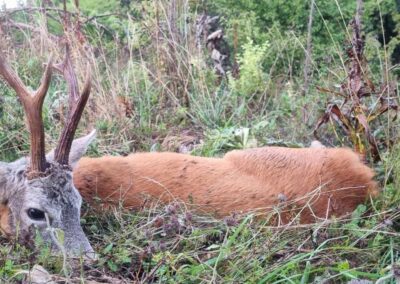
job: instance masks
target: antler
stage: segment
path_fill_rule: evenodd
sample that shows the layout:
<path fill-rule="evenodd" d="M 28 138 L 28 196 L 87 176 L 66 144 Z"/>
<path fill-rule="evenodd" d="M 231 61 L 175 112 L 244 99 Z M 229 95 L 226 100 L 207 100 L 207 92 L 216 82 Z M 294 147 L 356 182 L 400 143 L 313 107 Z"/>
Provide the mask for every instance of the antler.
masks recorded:
<path fill-rule="evenodd" d="M 34 92 L 29 91 L 17 74 L 6 62 L 5 57 L 0 53 L 0 74 L 9 85 L 9 86 L 13 88 L 23 105 L 27 119 L 30 135 L 30 167 L 27 173 L 29 178 L 34 178 L 44 172 L 48 166 L 45 156 L 45 145 L 44 128 L 42 118 L 42 108 L 44 100 L 50 84 L 52 72 L 52 56 L 50 57 L 44 73 L 42 77 L 40 87 Z"/>
<path fill-rule="evenodd" d="M 79 90 L 77 77 L 72 66 L 72 62 L 71 62 L 69 45 L 67 43 L 66 50 L 65 60 L 60 64 L 54 65 L 54 68 L 63 74 L 68 86 L 69 98 L 69 113 L 55 152 L 55 161 L 66 166 L 68 163 L 68 159 L 71 147 L 75 132 L 91 91 L 91 75 L 90 66 L 88 63 L 87 67 L 85 83 L 81 95 L 79 95 Z"/>

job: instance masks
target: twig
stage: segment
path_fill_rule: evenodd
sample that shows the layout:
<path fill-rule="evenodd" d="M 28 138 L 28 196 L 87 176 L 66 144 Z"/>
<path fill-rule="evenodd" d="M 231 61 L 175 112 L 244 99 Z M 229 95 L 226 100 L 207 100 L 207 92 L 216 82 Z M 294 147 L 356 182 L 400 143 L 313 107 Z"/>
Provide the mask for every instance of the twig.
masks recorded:
<path fill-rule="evenodd" d="M 307 41 L 307 45 L 306 54 L 305 52 L 306 57 L 304 67 L 304 83 L 302 93 L 304 97 L 308 91 L 309 86 L 311 58 L 312 48 L 312 27 L 314 10 L 315 4 L 315 0 L 311 0 L 308 27 Z"/>
<path fill-rule="evenodd" d="M 153 277 L 155 273 L 160 267 L 162 265 L 165 263 L 165 259 L 163 257 L 153 268 L 150 272 L 150 273 L 146 275 L 146 276 L 142 281 L 141 279 L 141 283 L 149 283 L 149 282 Z"/>
<path fill-rule="evenodd" d="M 33 26 L 23 23 L 17 23 L 11 20 L 9 20 L 1 25 L 6 26 L 7 26 L 11 28 L 21 29 L 26 29 L 36 33 L 40 33 L 42 32 L 41 29 L 33 27 Z M 53 40 L 56 41 L 60 39 L 58 36 L 48 33 L 47 32 L 47 36 Z"/>

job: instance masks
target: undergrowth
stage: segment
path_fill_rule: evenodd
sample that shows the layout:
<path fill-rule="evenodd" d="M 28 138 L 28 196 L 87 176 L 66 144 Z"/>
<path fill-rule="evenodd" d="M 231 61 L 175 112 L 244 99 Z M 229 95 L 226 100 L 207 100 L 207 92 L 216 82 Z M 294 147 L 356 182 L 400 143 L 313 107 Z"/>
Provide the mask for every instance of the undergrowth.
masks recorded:
<path fill-rule="evenodd" d="M 200 215 L 186 210 L 184 205 L 176 202 L 168 205 L 157 205 L 150 209 L 133 212 L 118 210 L 101 214 L 88 207 L 85 211 L 82 222 L 92 244 L 98 254 L 98 261 L 90 263 L 79 259 L 70 262 L 66 274 L 61 273 L 62 259 L 52 256 L 39 240 L 36 249 L 32 251 L 20 246 L 16 243 L 3 240 L 0 252 L 0 279 L 16 280 L 24 278 L 29 270 L 36 264 L 42 265 L 60 281 L 68 281 L 77 282 L 81 279 L 103 281 L 110 283 L 140 282 L 177 283 L 342 283 L 355 279 L 375 281 L 390 274 L 396 266 L 399 257 L 400 215 L 396 207 L 386 205 L 387 199 L 397 205 L 400 200 L 395 200 L 389 191 L 376 201 L 369 211 L 365 205 L 360 205 L 349 219 L 326 221 L 318 224 L 272 227 L 250 214 L 239 216 L 233 215 L 222 220 L 217 220 L 205 215 Z"/>

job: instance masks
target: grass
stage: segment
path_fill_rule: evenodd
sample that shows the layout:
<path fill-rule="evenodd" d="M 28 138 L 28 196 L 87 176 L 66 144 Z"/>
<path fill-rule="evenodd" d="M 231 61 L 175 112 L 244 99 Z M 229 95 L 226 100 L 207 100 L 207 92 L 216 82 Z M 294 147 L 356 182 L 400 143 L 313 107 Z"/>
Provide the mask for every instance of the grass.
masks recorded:
<path fill-rule="evenodd" d="M 275 227 L 268 226 L 264 221 L 256 220 L 252 214 L 241 216 L 231 216 L 221 220 L 187 211 L 183 204 L 174 203 L 165 206 L 160 204 L 149 209 L 133 212 L 118 210 L 104 214 L 98 214 L 90 208 L 86 208 L 82 222 L 92 244 L 99 255 L 99 260 L 91 263 L 76 259 L 69 263 L 67 275 L 61 273 L 63 259 L 52 256 L 40 241 L 36 248 L 32 251 L 20 246 L 16 243 L 2 240 L 0 248 L 0 277 L 5 281 L 22 279 L 24 274 L 18 272 L 27 271 L 35 264 L 41 265 L 51 272 L 59 280 L 78 282 L 82 279 L 91 280 L 108 280 L 110 284 L 120 282 L 191 283 L 310 283 L 341 283 L 355 279 L 366 279 L 374 281 L 391 273 L 398 257 L 400 234 L 398 234 L 400 213 L 395 209 L 391 209 L 366 212 L 366 206 L 360 205 L 351 218 L 344 220 L 333 220 L 318 224 Z"/>
<path fill-rule="evenodd" d="M 396 283 L 397 271 L 400 264 L 400 193 L 400 147 L 398 143 L 398 126 L 389 115 L 382 118 L 373 126 L 380 139 L 387 140 L 395 146 L 381 148 L 382 162 L 374 164 L 381 187 L 381 195 L 376 199 L 359 206 L 350 218 L 339 220 L 335 219 L 315 224 L 274 227 L 250 214 L 239 216 L 233 215 L 220 221 L 209 215 L 188 211 L 182 203 L 162 204 L 138 211 L 127 211 L 120 208 L 100 214 L 94 208 L 84 207 L 82 224 L 99 257 L 98 261 L 88 262 L 81 259 L 71 259 L 63 272 L 63 258 L 52 255 L 40 239 L 36 240 L 36 248 L 30 249 L 20 246 L 18 242 L 0 237 L 0 283 L 23 282 L 34 265 L 40 265 L 49 272 L 54 281 L 81 283 L 92 281 L 112 283 L 343 283 L 358 280 L 374 281 L 388 279 L 387 283 Z M 274 52 L 257 55 L 276 57 L 269 70 L 253 70 L 250 63 L 248 74 L 243 71 L 241 79 L 244 83 L 255 72 L 261 73 L 259 89 L 247 92 L 250 87 L 243 84 L 235 88 L 231 78 L 219 79 L 210 67 L 208 55 L 197 50 L 191 36 L 178 38 L 172 29 L 162 30 L 156 40 L 153 31 L 158 28 L 152 14 L 144 15 L 143 24 L 127 18 L 127 43 L 123 46 L 116 40 L 105 40 L 101 26 L 92 27 L 88 36 L 93 44 L 84 47 L 78 42 L 73 42 L 73 50 L 80 79 L 84 78 L 85 62 L 90 62 L 93 70 L 93 91 L 78 132 L 86 133 L 94 127 L 99 131 L 98 139 L 90 149 L 89 156 L 124 155 L 132 152 L 156 150 L 189 151 L 194 155 L 219 156 L 230 150 L 269 145 L 297 147 L 307 146 L 313 138 L 311 134 L 329 96 L 316 90 L 316 86 L 329 87 L 342 82 L 347 77 L 341 62 L 345 62 L 345 56 L 339 47 L 343 43 L 333 42 L 338 54 L 334 64 L 312 62 L 317 69 L 308 94 L 303 97 L 300 92 L 302 84 L 300 77 L 293 77 L 292 70 L 296 65 L 293 55 L 303 49 L 302 38 L 292 32 L 285 34 L 279 31 L 271 31 L 280 37 L 269 43 Z M 26 83 L 33 86 L 39 82 L 41 65 L 51 51 L 59 61 L 62 56 L 62 50 L 44 28 L 44 15 L 33 17 L 33 25 L 41 30 L 8 31 L 9 37 L 0 44 Z M 25 129 L 22 110 L 12 92 L 0 81 L 0 161 L 12 161 L 27 154 L 29 137 Z M 54 146 L 63 123 L 66 86 L 61 77 L 56 74 L 43 109 L 48 147 Z M 321 136 L 325 144 L 330 146 L 351 145 L 344 133 L 329 124 L 323 127 Z M 387 78 L 389 67 L 378 63 L 379 71 L 374 77 Z M 167 21 L 168 7 L 161 7 L 161 20 Z M 258 60 L 249 51 L 242 62 Z M 182 29 L 189 30 L 187 21 L 181 21 Z M 249 50 L 260 50 L 260 46 L 249 45 Z M 378 50 L 370 51 L 372 55 L 384 53 Z M 180 18 L 185 19 L 190 16 L 183 14 Z M 378 57 L 380 62 L 386 62 L 384 58 Z"/>

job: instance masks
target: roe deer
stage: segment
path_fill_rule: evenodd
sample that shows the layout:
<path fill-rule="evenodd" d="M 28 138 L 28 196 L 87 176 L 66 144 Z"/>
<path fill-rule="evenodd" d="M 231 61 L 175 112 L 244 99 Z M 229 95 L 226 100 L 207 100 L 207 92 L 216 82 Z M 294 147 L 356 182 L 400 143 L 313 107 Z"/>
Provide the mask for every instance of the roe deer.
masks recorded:
<path fill-rule="evenodd" d="M 19 235 L 22 240 L 32 239 L 34 231 L 38 232 L 44 240 L 57 250 L 62 248 L 55 236 L 53 229 L 58 228 L 64 231 L 64 246 L 66 253 L 71 254 L 85 253 L 89 257 L 95 257 L 94 252 L 80 225 L 80 210 L 82 199 L 79 193 L 73 185 L 72 176 L 72 170 L 68 164 L 74 166 L 86 149 L 87 145 L 79 145 L 79 139 L 70 155 L 71 146 L 74 134 L 84 108 L 90 93 L 91 86 L 90 71 L 88 67 L 86 80 L 83 90 L 80 96 L 76 75 L 73 70 L 68 47 L 67 45 L 65 59 L 61 64 L 53 65 L 51 58 L 47 64 L 40 86 L 36 91 L 30 91 L 6 62 L 4 55 L 0 53 L 0 75 L 15 91 L 24 108 L 30 133 L 30 157 L 21 159 L 11 163 L 0 162 L 0 223 L 2 231 L 11 236 Z M 45 152 L 45 143 L 44 128 L 42 118 L 42 106 L 51 81 L 52 69 L 56 69 L 63 74 L 67 83 L 69 95 L 69 115 L 59 140 L 57 148 L 46 157 Z"/>
<path fill-rule="evenodd" d="M 302 223 L 309 223 L 332 215 L 341 216 L 351 212 L 369 197 L 377 194 L 377 186 L 373 180 L 374 172 L 361 162 L 357 154 L 346 148 L 325 148 L 319 143 L 314 143 L 312 148 L 295 148 L 269 147 L 231 151 L 222 158 L 207 158 L 175 153 L 138 153 L 125 157 L 82 158 L 74 171 L 74 183 L 84 199 L 90 201 L 97 196 L 107 205 L 117 204 L 121 201 L 126 208 L 139 208 L 148 203 L 148 197 L 165 202 L 178 199 L 219 216 L 226 216 L 233 212 L 243 212 L 254 210 L 265 212 L 279 205 L 285 207 L 281 215 L 281 222 L 286 223 L 298 212 Z"/>

